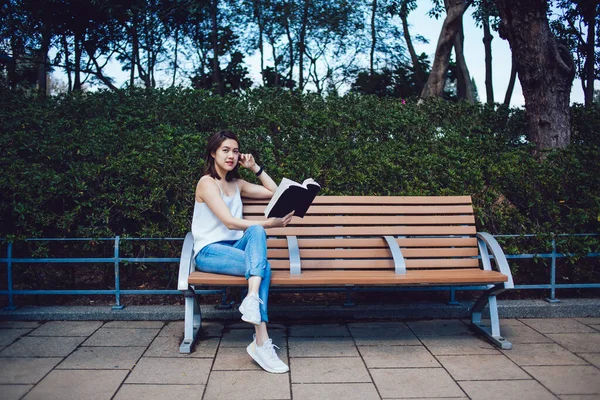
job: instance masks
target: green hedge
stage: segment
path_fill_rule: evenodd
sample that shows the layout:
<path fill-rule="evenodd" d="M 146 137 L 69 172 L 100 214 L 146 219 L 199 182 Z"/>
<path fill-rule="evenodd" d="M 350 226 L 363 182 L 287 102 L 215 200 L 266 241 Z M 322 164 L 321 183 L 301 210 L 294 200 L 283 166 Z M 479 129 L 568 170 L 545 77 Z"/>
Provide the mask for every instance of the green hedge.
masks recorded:
<path fill-rule="evenodd" d="M 195 185 L 203 170 L 203 151 L 207 135 L 219 129 L 232 129 L 239 134 L 244 152 L 252 152 L 276 180 L 284 176 L 299 180 L 312 176 L 323 185 L 323 194 L 381 195 L 471 195 L 475 199 L 478 228 L 492 233 L 573 232 L 598 232 L 600 216 L 599 110 L 573 106 L 573 144 L 568 149 L 553 152 L 541 163 L 532 157 L 522 110 L 433 100 L 422 104 L 358 95 L 322 98 L 314 94 L 294 95 L 284 92 L 253 91 L 242 97 L 220 97 L 196 90 L 174 89 L 128 93 L 100 92 L 42 98 L 14 92 L 0 92 L 0 192 L 0 237 L 98 237 L 120 235 L 151 237 L 181 237 L 190 227 Z"/>

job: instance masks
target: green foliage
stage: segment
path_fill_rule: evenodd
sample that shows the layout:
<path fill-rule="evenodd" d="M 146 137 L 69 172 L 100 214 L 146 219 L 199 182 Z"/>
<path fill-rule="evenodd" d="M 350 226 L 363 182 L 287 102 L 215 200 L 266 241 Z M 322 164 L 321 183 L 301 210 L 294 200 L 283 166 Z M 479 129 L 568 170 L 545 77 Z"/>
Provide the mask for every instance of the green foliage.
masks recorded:
<path fill-rule="evenodd" d="M 531 157 L 523 112 L 502 107 L 430 100 L 419 106 L 411 102 L 354 94 L 324 98 L 314 94 L 299 95 L 281 91 L 255 90 L 241 96 L 214 96 L 209 92 L 181 89 L 148 91 L 80 93 L 43 99 L 7 90 L 0 93 L 0 191 L 0 237 L 100 237 L 107 236 L 180 237 L 190 228 L 195 184 L 202 174 L 205 139 L 217 129 L 232 129 L 240 135 L 243 152 L 252 152 L 276 180 L 284 176 L 297 180 L 313 177 L 323 186 L 322 194 L 375 195 L 472 195 L 476 205 L 478 229 L 494 233 L 598 232 L 600 213 L 600 149 L 595 135 L 600 131 L 600 108 L 573 107 L 573 144 L 567 149 L 554 151 L 542 162 Z M 252 174 L 245 174 L 246 179 L 254 181 Z"/>

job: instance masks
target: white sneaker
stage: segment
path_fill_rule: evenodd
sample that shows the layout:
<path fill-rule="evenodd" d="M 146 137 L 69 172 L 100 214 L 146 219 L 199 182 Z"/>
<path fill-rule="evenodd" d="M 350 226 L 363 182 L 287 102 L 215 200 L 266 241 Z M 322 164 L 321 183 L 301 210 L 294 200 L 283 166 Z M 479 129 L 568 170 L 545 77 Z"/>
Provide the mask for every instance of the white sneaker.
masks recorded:
<path fill-rule="evenodd" d="M 278 357 L 275 348 L 280 348 L 273 344 L 270 338 L 264 342 L 262 346 L 258 346 L 256 343 L 256 338 L 254 338 L 253 342 L 247 346 L 247 353 L 266 371 L 272 373 L 285 373 L 289 371 L 289 367 Z"/>
<path fill-rule="evenodd" d="M 238 310 L 242 313 L 241 319 L 246 322 L 256 325 L 258 325 L 261 323 L 260 304 L 263 304 L 263 302 L 256 293 L 247 296 L 242 302 Z"/>

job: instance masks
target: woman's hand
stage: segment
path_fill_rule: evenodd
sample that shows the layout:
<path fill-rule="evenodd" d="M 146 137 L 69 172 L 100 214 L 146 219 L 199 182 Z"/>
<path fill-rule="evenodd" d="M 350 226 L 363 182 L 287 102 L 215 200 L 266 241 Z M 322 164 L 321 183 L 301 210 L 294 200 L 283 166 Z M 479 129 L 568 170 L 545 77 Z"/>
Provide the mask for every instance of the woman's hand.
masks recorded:
<path fill-rule="evenodd" d="M 243 167 L 248 169 L 251 170 L 256 173 L 259 169 L 252 154 L 241 154 L 239 160 L 239 164 Z"/>
<path fill-rule="evenodd" d="M 269 223 L 269 227 L 284 227 L 288 225 L 291 221 L 294 213 L 294 211 L 293 211 L 281 218 L 277 218 L 273 217 L 268 219 Z"/>

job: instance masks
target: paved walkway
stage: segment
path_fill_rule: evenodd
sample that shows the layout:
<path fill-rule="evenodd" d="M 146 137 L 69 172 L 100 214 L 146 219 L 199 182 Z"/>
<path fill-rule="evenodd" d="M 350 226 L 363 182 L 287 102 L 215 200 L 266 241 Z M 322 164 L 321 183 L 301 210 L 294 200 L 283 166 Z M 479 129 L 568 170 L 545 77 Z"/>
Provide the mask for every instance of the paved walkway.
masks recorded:
<path fill-rule="evenodd" d="M 201 342 L 191 355 L 180 355 L 178 349 L 184 322 L 138 321 L 54 321 L 48 322 L 0 321 L 0 399 L 77 399 L 295 399 L 377 399 L 400 398 L 423 399 L 544 399 L 585 400 L 600 399 L 600 318 L 566 318 L 562 319 L 502 319 L 503 334 L 513 343 L 513 350 L 500 351 L 473 335 L 463 320 L 401 321 L 271 325 L 271 336 L 281 348 L 280 353 L 291 368 L 289 373 L 278 375 L 264 372 L 245 354 L 245 347 L 251 340 L 252 332 L 246 323 L 205 322 Z"/>

